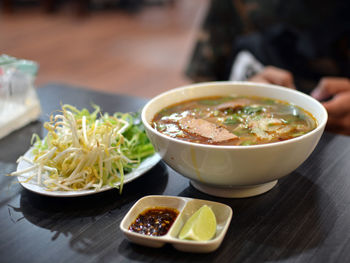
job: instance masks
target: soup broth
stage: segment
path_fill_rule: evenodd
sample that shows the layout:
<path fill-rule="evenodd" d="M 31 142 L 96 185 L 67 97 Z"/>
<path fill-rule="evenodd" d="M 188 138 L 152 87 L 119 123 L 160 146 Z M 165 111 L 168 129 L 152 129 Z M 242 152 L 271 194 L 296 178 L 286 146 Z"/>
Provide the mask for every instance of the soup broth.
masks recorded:
<path fill-rule="evenodd" d="M 316 128 L 317 123 L 314 117 L 309 113 L 301 108 L 283 101 L 259 97 L 237 97 L 230 96 L 226 97 L 208 97 L 186 101 L 166 108 L 157 113 L 152 121 L 152 126 L 158 131 L 168 136 L 182 140 L 197 143 L 219 145 L 252 145 L 269 143 L 286 140 L 300 136 Z"/>

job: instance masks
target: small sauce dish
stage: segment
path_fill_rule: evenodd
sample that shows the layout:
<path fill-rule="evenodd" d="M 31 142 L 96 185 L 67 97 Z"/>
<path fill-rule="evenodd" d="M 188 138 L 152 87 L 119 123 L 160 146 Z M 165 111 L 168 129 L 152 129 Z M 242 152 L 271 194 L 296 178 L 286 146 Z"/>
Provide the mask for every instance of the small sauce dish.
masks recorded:
<path fill-rule="evenodd" d="M 171 196 L 151 195 L 142 198 L 137 201 L 125 216 L 120 224 L 120 228 L 128 240 L 134 243 L 150 247 L 158 248 L 163 246 L 167 243 L 169 243 L 178 250 L 186 252 L 207 253 L 216 250 L 221 244 L 228 229 L 232 216 L 232 211 L 231 207 L 221 203 L 211 201 L 182 197 Z M 212 240 L 205 241 L 182 240 L 178 238 L 179 233 L 190 216 L 204 205 L 208 205 L 213 211 L 215 215 L 217 223 L 217 227 L 216 234 Z M 129 227 L 133 224 L 140 214 L 150 209 L 165 209 L 163 208 L 172 209 L 179 212 L 178 216 L 174 220 L 169 229 L 165 234 L 159 236 L 153 235 L 148 235 L 131 231 Z"/>

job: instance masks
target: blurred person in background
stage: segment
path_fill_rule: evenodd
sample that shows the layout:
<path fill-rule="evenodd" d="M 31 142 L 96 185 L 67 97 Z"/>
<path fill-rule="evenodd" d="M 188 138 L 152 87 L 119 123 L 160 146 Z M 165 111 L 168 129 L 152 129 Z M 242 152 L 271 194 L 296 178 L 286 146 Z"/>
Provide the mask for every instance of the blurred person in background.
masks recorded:
<path fill-rule="evenodd" d="M 350 3 L 346 0 L 338 1 L 296 0 L 292 1 L 274 0 L 212 0 L 198 36 L 191 59 L 185 72 L 194 82 L 229 80 L 251 81 L 269 83 L 297 89 L 310 95 L 322 102 L 328 112 L 329 116 L 327 127 L 329 131 L 350 135 L 350 7 Z"/>

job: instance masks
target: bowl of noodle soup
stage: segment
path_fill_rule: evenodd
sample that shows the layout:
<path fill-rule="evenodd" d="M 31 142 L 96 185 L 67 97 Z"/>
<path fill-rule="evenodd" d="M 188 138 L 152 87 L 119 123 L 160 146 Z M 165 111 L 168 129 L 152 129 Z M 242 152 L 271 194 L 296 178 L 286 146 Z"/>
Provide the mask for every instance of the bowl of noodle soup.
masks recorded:
<path fill-rule="evenodd" d="M 180 174 L 190 179 L 193 187 L 210 195 L 230 198 L 255 196 L 267 192 L 277 184 L 279 178 L 286 176 L 299 167 L 312 153 L 324 131 L 327 120 L 327 112 L 321 103 L 306 94 L 279 86 L 246 82 L 207 82 L 180 87 L 165 92 L 151 99 L 142 110 L 142 120 L 148 136 L 156 150 L 167 164 Z"/>

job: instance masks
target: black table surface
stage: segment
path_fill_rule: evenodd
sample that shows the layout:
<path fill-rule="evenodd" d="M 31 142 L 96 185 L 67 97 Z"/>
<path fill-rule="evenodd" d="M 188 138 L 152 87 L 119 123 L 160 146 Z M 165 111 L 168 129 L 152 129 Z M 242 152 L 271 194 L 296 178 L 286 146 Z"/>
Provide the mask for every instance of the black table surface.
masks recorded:
<path fill-rule="evenodd" d="M 161 161 L 147 173 L 134 181 L 125 185 L 121 196 L 117 189 L 89 196 L 69 198 L 62 198 L 42 196 L 28 191 L 18 184 L 16 178 L 4 176 L 16 169 L 16 159 L 30 147 L 30 139 L 33 132 L 43 134 L 42 123 L 48 119 L 49 114 L 65 103 L 90 108 L 92 103 L 99 104 L 104 112 L 127 111 L 135 111 L 141 109 L 147 99 L 112 94 L 100 93 L 58 84 L 51 84 L 37 89 L 43 112 L 39 120 L 11 134 L 0 141 L 0 262 L 169 262 L 263 262 L 267 261 L 286 262 L 350 262 L 350 137 L 325 132 L 314 152 L 298 169 L 281 179 L 272 190 L 259 196 L 241 199 L 229 199 L 213 197 L 198 191 L 190 185 L 189 180 L 178 174 Z M 214 253 L 200 254 L 179 252 L 170 245 L 159 248 L 148 248 L 130 243 L 123 235 L 119 227 L 121 220 L 134 203 L 140 198 L 147 195 L 163 195 L 182 196 L 217 201 L 229 205 L 233 210 L 233 216 L 229 229 L 221 246 Z"/>

